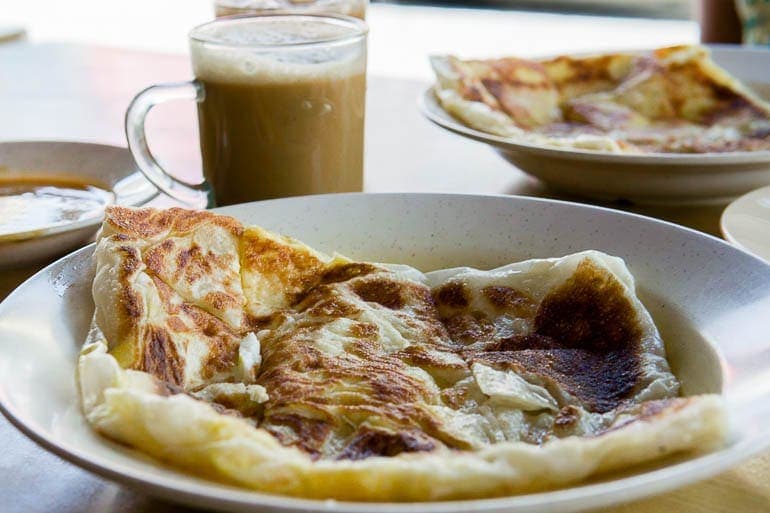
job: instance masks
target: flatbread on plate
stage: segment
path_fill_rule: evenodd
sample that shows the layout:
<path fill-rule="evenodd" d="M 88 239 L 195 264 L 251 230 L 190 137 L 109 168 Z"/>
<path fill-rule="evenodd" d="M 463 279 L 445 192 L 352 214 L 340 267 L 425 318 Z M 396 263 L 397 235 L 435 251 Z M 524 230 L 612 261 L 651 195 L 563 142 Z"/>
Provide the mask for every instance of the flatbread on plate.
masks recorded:
<path fill-rule="evenodd" d="M 705 47 L 684 45 L 640 53 L 601 54 L 580 57 L 564 56 L 542 60 L 521 59 L 515 57 L 481 60 L 463 60 L 453 56 L 435 56 L 430 59 L 437 78 L 433 91 L 442 108 L 469 127 L 525 144 L 621 153 L 712 153 L 770 150 L 770 106 L 714 62 Z"/>
<path fill-rule="evenodd" d="M 82 351 L 77 372 L 87 421 L 100 433 L 192 473 L 262 491 L 303 497 L 374 501 L 419 501 L 488 497 L 542 490 L 576 483 L 592 476 L 674 454 L 707 450 L 722 443 L 727 424 L 719 395 L 679 397 L 679 386 L 666 361 L 663 342 L 647 311 L 635 296 L 633 279 L 622 260 L 592 250 L 560 258 L 523 261 L 490 271 L 461 268 L 423 274 L 412 267 L 352 261 L 339 255 L 324 255 L 292 239 L 209 212 L 110 207 L 96 245 L 95 325 Z"/>

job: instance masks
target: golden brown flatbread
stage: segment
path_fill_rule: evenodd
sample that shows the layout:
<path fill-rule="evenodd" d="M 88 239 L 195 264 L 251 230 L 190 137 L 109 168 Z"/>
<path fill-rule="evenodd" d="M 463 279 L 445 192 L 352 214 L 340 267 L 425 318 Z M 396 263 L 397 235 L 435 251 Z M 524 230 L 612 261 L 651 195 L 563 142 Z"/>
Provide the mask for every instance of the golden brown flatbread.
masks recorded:
<path fill-rule="evenodd" d="M 362 262 L 322 254 L 294 240 L 213 213 L 112 207 L 97 241 L 94 289 L 95 327 L 80 356 L 79 377 L 84 410 L 90 423 L 101 433 L 191 472 L 266 492 L 345 500 L 415 501 L 497 496 L 569 485 L 593 475 L 681 452 L 706 450 L 722 442 L 726 423 L 719 396 L 679 397 L 679 384 L 667 365 L 663 343 L 647 311 L 635 296 L 633 279 L 621 260 L 592 250 L 556 259 L 532 260 L 489 271 L 462 268 L 424 274 L 410 267 Z"/>
<path fill-rule="evenodd" d="M 676 46 L 645 53 L 614 54 L 580 57 L 562 56 L 545 60 L 529 60 L 512 57 L 486 60 L 462 60 L 451 56 L 431 58 L 437 81 L 434 90 L 441 106 L 448 112 L 472 128 L 529 144 L 629 153 L 702 153 L 770 150 L 770 106 L 712 61 L 707 49 L 699 46 Z"/>

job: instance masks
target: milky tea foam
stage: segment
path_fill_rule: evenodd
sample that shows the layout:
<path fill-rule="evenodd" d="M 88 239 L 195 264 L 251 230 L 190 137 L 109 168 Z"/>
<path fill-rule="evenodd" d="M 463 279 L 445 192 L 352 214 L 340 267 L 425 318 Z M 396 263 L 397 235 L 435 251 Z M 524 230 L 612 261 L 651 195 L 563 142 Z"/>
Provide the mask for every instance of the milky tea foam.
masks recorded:
<path fill-rule="evenodd" d="M 366 16 L 366 11 L 368 0 L 214 0 L 216 17 L 249 14 L 274 14 L 280 11 L 305 14 L 312 13 L 318 14 L 331 13 L 355 17 L 364 20 Z"/>
<path fill-rule="evenodd" d="M 203 90 L 203 99 L 198 104 L 201 147 L 205 177 L 213 187 L 217 203 L 221 205 L 269 198 L 316 193 L 362 191 L 366 50 L 365 23 L 345 18 L 294 15 L 226 19 L 200 26 L 191 33 L 191 53 L 194 73 Z"/>

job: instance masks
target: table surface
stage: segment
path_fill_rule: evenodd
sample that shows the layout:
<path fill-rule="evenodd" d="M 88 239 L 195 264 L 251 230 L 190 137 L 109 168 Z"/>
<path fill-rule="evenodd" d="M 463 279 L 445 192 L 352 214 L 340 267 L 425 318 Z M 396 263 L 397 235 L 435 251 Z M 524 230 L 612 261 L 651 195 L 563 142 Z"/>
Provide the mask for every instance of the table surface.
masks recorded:
<path fill-rule="evenodd" d="M 122 125 L 124 111 L 133 94 L 149 84 L 190 78 L 190 70 L 185 56 L 76 45 L 16 43 L 1 45 L 0 107 L 3 122 L 0 126 L 0 140 L 61 139 L 106 143 L 125 146 Z M 408 191 L 519 194 L 572 199 L 557 194 L 510 165 L 485 145 L 462 139 L 428 123 L 416 110 L 416 99 L 428 84 L 416 81 L 370 76 L 367 108 L 365 189 L 370 192 Z M 14 429 L 6 420 L 0 417 L 0 513 L 87 512 L 175 512 L 188 510 L 105 481 L 45 452 Z M 770 454 L 754 459 L 722 475 L 651 499 L 606 510 L 622 513 L 644 513 L 676 511 L 683 513 L 770 512 Z M 190 180 L 200 174 L 195 109 L 193 104 L 176 103 L 159 106 L 148 119 L 148 137 L 155 153 L 174 172 Z M 716 234 L 722 205 L 693 208 L 639 208 L 631 206 L 607 205 L 667 219 Z M 0 273 L 0 299 L 36 269 L 29 268 Z"/>

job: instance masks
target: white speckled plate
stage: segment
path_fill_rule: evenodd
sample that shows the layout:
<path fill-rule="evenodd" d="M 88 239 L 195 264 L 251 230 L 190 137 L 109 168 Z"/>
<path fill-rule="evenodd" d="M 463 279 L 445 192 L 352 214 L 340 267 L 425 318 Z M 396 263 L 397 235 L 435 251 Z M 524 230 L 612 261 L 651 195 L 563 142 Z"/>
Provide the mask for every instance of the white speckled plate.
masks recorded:
<path fill-rule="evenodd" d="M 641 204 L 673 204 L 715 202 L 724 202 L 770 182 L 770 151 L 699 154 L 656 154 L 634 155 L 541 146 L 519 143 L 512 139 L 485 133 L 465 126 L 441 108 L 430 88 L 418 100 L 419 108 L 428 119 L 441 127 L 470 139 L 488 144 L 504 158 L 523 171 L 562 191 L 603 200 L 628 200 Z M 765 99 L 770 99 L 770 49 L 722 45 L 711 46 L 713 59 Z"/>
<path fill-rule="evenodd" d="M 115 194 L 114 203 L 129 206 L 142 205 L 157 195 L 158 190 L 142 176 L 127 149 L 108 145 L 74 142 L 28 141 L 0 143 L 0 172 L 25 173 L 44 173 L 50 175 L 62 175 L 82 177 L 108 187 Z M 53 225 L 42 229 L 6 234 L 0 237 L 0 270 L 40 262 L 65 253 L 85 243 L 95 233 L 97 225 L 101 222 L 101 217 L 93 217 L 79 221 Z"/>
<path fill-rule="evenodd" d="M 0 306 L 0 408 L 17 427 L 42 446 L 76 464 L 108 478 L 175 501 L 229 511 L 408 513 L 468 512 L 565 513 L 627 501 L 667 490 L 714 474 L 770 446 L 767 427 L 770 422 L 770 339 L 767 335 L 767 320 L 770 316 L 770 266 L 716 238 L 656 220 L 610 210 L 562 202 L 516 197 L 424 194 L 353 194 L 293 198 L 234 206 L 219 210 L 249 223 L 256 223 L 298 238 L 323 251 L 337 250 L 354 258 L 411 264 L 425 270 L 463 265 L 488 268 L 531 257 L 552 257 L 592 248 L 623 257 L 637 280 L 640 296 L 661 328 L 674 372 L 682 379 L 684 393 L 723 390 L 733 424 L 731 441 L 723 450 L 693 459 L 673 462 L 562 490 L 496 499 L 434 503 L 370 504 L 295 499 L 246 491 L 185 475 L 93 434 L 80 413 L 74 377 L 76 357 L 91 320 L 92 247 L 84 248 L 47 267 L 13 292 Z"/>
<path fill-rule="evenodd" d="M 730 204 L 723 212 L 720 223 L 722 233 L 729 242 L 770 262 L 770 185 L 751 192 L 739 198 Z"/>

